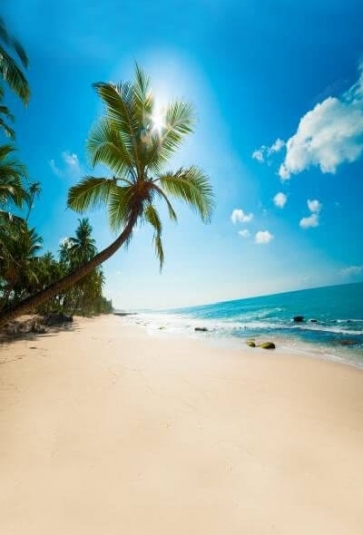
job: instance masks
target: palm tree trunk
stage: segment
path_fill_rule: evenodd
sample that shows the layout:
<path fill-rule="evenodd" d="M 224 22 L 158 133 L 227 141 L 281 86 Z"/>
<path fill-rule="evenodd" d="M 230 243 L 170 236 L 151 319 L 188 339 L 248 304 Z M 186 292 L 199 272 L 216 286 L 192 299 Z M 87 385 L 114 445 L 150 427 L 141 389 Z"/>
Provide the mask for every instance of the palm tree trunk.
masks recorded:
<path fill-rule="evenodd" d="M 94 257 L 88 262 L 76 270 L 40 291 L 34 295 L 27 298 L 7 311 L 0 313 L 0 328 L 8 322 L 38 307 L 62 291 L 72 286 L 94 270 L 94 269 L 107 260 L 130 238 L 132 231 L 138 217 L 138 213 L 134 212 L 131 216 L 123 231 L 117 239 L 109 246 Z"/>

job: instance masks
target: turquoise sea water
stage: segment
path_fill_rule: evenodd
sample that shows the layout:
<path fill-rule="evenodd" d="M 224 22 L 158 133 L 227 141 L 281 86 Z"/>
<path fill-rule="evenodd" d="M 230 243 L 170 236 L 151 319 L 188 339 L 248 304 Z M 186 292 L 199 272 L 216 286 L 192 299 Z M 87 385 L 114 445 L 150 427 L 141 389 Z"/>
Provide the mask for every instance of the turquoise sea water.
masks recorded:
<path fill-rule="evenodd" d="M 309 352 L 314 351 L 321 356 L 338 360 L 348 361 L 363 368 L 363 283 L 353 284 L 310 289 L 252 298 L 223 302 L 202 306 L 158 312 L 139 313 L 134 319 L 152 329 L 166 332 L 206 337 L 213 339 L 228 340 L 243 343 L 249 338 L 260 340 L 270 340 L 281 346 Z M 304 316 L 304 321 L 298 324 L 292 320 L 295 315 Z M 196 333 L 195 327 L 207 328 L 208 332 Z"/>

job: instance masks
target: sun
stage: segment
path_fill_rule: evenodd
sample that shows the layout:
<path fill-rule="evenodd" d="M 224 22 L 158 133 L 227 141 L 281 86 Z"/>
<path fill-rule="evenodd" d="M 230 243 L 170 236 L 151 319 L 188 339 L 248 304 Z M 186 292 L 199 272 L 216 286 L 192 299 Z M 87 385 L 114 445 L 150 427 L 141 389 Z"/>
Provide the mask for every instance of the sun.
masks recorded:
<path fill-rule="evenodd" d="M 152 130 L 155 131 L 160 134 L 165 129 L 166 125 L 165 107 L 160 105 L 161 104 L 155 104 L 155 105 L 152 116 L 151 115 Z"/>

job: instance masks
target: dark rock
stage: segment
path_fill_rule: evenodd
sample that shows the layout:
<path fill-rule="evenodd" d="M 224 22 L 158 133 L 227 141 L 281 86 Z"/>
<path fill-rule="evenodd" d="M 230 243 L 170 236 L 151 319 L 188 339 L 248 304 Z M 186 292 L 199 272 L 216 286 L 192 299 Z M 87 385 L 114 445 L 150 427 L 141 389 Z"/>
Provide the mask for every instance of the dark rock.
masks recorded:
<path fill-rule="evenodd" d="M 200 332 L 207 332 L 208 330 L 207 328 L 203 327 L 195 327 L 195 331 Z"/>
<path fill-rule="evenodd" d="M 266 349 L 275 349 L 276 346 L 275 345 L 273 342 L 264 342 L 260 344 L 259 343 L 258 347 Z"/>
<path fill-rule="evenodd" d="M 32 325 L 30 330 L 32 333 L 43 334 L 47 333 L 48 331 L 42 324 L 36 321 L 34 321 Z"/>
<path fill-rule="evenodd" d="M 317 323 L 317 320 L 315 319 L 310 319 L 309 322 L 313 323 Z"/>
<path fill-rule="evenodd" d="M 305 321 L 304 316 L 298 315 L 296 316 L 294 316 L 293 319 L 294 322 L 303 322 Z"/>
<path fill-rule="evenodd" d="M 256 347 L 255 341 L 253 340 L 247 340 L 246 343 L 249 347 Z"/>
<path fill-rule="evenodd" d="M 45 325 L 49 326 L 60 325 L 58 324 L 73 322 L 73 317 L 62 313 L 50 313 L 42 317 L 41 323 Z"/>
<path fill-rule="evenodd" d="M 356 345 L 357 342 L 353 339 L 342 339 L 335 342 L 339 345 L 345 346 L 349 346 Z"/>

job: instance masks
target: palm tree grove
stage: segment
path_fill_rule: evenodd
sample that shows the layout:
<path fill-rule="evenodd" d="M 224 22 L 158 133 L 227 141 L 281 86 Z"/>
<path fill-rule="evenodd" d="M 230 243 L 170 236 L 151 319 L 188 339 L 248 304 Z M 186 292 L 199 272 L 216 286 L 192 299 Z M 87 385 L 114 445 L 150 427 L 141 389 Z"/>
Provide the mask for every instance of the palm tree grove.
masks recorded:
<path fill-rule="evenodd" d="M 208 177 L 196 166 L 169 170 L 168 163 L 187 135 L 193 131 L 195 119 L 192 107 L 185 102 L 175 101 L 164 110 L 162 122 L 156 121 L 155 100 L 148 77 L 136 63 L 133 82 L 109 83 L 98 82 L 92 86 L 103 105 L 104 113 L 91 128 L 86 144 L 86 151 L 93 168 L 100 164 L 109 170 L 108 176 L 85 176 L 76 184 L 71 186 L 63 204 L 81 215 L 94 208 L 106 210 L 110 229 L 117 237 L 104 249 L 98 252 L 89 221 L 86 217 L 81 218 L 73 236 L 61 240 L 58 252 L 46 251 L 42 238 L 31 225 L 31 216 L 35 199 L 41 194 L 42 180 L 32 181 L 27 172 L 26 165 L 17 158 L 15 141 L 14 118 L 7 106 L 3 104 L 7 91 L 14 92 L 26 105 L 30 97 L 30 89 L 23 71 L 28 67 L 28 57 L 18 40 L 10 34 L 4 20 L 0 17 L 0 100 L 0 125 L 3 141 L 0 150 L 0 327 L 25 313 L 37 313 L 62 312 L 87 315 L 112 311 L 112 303 L 105 298 L 102 292 L 105 281 L 101 265 L 123 246 L 129 243 L 137 226 L 141 224 L 151 225 L 153 232 L 153 244 L 161 270 L 164 260 L 162 236 L 163 226 L 158 207 L 163 203 L 171 220 L 178 221 L 172 200 L 185 202 L 207 223 L 210 219 L 214 204 L 212 188 Z"/>

